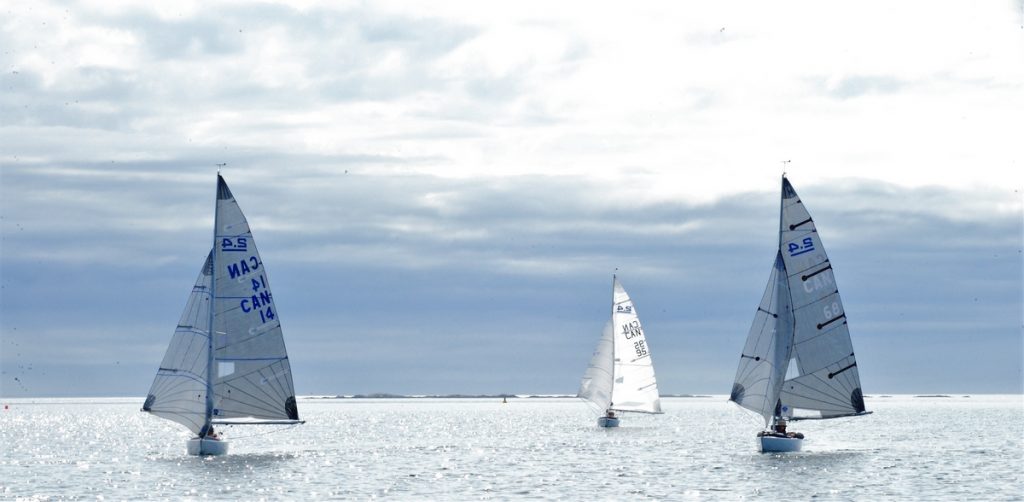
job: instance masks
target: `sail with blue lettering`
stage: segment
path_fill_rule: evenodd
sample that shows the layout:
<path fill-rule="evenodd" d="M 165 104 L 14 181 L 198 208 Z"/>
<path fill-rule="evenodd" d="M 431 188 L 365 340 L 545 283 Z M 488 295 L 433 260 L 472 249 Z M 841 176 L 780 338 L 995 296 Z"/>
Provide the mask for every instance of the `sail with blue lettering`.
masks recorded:
<path fill-rule="evenodd" d="M 797 413 L 809 411 L 815 419 L 852 415 L 865 411 L 858 369 L 845 313 L 831 265 L 811 216 L 788 180 L 784 176 L 780 238 L 780 250 L 787 270 L 793 315 L 793 351 L 792 364 L 796 364 L 797 376 L 785 380 L 781 390 L 781 404 Z"/>
<path fill-rule="evenodd" d="M 779 238 L 779 246 L 772 272 L 741 355 L 730 399 L 743 407 L 761 414 L 767 424 L 781 418 L 795 419 L 832 418 L 866 413 L 856 361 L 845 314 L 830 263 L 811 217 L 788 180 L 783 177 Z"/>
<path fill-rule="evenodd" d="M 214 245 L 201 271 L 143 407 L 144 411 L 181 423 L 202 438 L 212 433 L 213 424 L 288 424 L 299 423 L 291 369 L 282 333 L 279 315 L 270 287 L 269 275 L 257 249 L 247 221 L 223 178 L 218 173 L 214 238 Z"/>
<path fill-rule="evenodd" d="M 291 370 L 284 342 L 279 315 L 270 287 L 269 276 L 258 251 L 247 221 L 226 183 L 218 176 L 217 212 L 214 253 L 214 355 L 214 423 L 225 422 L 233 418 L 246 418 L 276 420 L 298 420 Z"/>

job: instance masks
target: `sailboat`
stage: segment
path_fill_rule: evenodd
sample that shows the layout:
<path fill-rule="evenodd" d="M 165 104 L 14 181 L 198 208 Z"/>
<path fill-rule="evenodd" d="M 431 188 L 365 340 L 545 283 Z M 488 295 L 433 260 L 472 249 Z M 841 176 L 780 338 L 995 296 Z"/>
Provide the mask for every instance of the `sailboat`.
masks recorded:
<path fill-rule="evenodd" d="M 265 266 L 257 250 L 248 223 L 224 179 L 218 172 L 214 225 L 213 248 L 206 258 L 142 408 L 146 412 L 184 425 L 196 436 L 186 441 L 189 455 L 222 455 L 228 452 L 228 441 L 214 430 L 214 425 L 300 424 L 291 373 L 280 322 Z"/>
<path fill-rule="evenodd" d="M 783 174 L 780 213 L 779 245 L 769 279 L 741 354 L 730 400 L 764 417 L 766 430 L 757 435 L 762 452 L 801 451 L 803 434 L 786 431 L 787 422 L 808 419 L 828 419 L 869 414 L 865 409 L 860 380 L 845 313 L 836 284 L 832 267 L 811 217 L 787 178 Z"/>
<path fill-rule="evenodd" d="M 582 379 L 577 397 L 581 398 L 602 415 L 598 419 L 599 427 L 617 427 L 620 422 L 616 412 L 662 413 L 650 351 L 635 306 L 617 278 L 613 275 L 613 297 L 611 317 L 605 326 L 600 340 Z"/>

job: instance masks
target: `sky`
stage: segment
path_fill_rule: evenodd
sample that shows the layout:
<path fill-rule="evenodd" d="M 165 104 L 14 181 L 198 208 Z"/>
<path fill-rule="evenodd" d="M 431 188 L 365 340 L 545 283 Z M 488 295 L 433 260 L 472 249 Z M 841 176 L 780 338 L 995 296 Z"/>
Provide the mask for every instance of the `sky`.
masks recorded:
<path fill-rule="evenodd" d="M 727 394 L 776 252 L 780 177 L 784 170 L 815 220 L 844 302 L 865 393 L 1024 393 L 1024 301 L 1021 118 L 1024 114 L 1024 1 L 862 2 L 587 2 L 102 2 L 6 2 L 0 27 L 0 397 L 145 395 L 211 244 L 217 163 L 248 219 L 270 277 L 299 395 L 496 393 L 574 394 L 610 311 L 612 273 L 630 292 L 645 328 L 662 394 Z"/>

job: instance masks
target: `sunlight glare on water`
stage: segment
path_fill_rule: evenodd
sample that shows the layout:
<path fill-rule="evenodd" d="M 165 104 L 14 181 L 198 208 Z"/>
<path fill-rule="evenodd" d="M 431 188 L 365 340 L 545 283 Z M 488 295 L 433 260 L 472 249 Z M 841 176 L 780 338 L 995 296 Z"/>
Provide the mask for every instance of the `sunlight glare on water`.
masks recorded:
<path fill-rule="evenodd" d="M 981 396 L 937 398 L 902 396 L 868 398 L 872 416 L 800 423 L 792 428 L 808 435 L 802 454 L 758 454 L 754 440 L 761 420 L 725 401 L 725 396 L 663 399 L 664 415 L 625 415 L 620 429 L 599 429 L 589 408 L 576 399 L 547 398 L 501 399 L 300 399 L 300 412 L 308 424 L 291 428 L 226 427 L 232 453 L 222 457 L 190 457 L 185 454 L 186 431 L 179 425 L 138 412 L 142 399 L 11 399 L 0 417 L 3 457 L 0 461 L 0 492 L 3 498 L 244 498 L 248 499 L 313 498 L 484 499 L 537 498 L 582 500 L 649 497 L 659 499 L 959 499 L 1019 500 L 1024 492 L 1024 396 Z"/>

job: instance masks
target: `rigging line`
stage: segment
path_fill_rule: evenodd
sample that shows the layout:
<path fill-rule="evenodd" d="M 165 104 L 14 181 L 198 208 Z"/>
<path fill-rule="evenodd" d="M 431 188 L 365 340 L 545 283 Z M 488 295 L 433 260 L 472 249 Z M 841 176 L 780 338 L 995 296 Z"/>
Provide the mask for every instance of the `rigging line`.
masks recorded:
<path fill-rule="evenodd" d="M 224 399 L 257 409 L 263 409 L 267 411 L 276 413 L 280 411 L 279 406 L 282 406 L 284 402 L 284 396 L 275 396 L 263 391 L 265 397 L 261 397 L 250 392 L 244 388 L 235 384 L 222 382 L 221 384 L 228 390 L 233 390 L 238 394 L 250 397 L 256 401 L 252 403 L 248 403 L 225 392 L 220 396 Z M 260 388 L 255 386 L 254 382 L 247 379 L 243 380 L 251 388 Z"/>
<path fill-rule="evenodd" d="M 250 397 L 256 401 L 252 402 L 246 402 L 225 393 L 220 396 L 222 399 L 255 409 L 261 410 L 270 413 L 280 414 L 281 409 L 279 406 L 284 406 L 284 400 L 280 399 L 277 401 L 262 398 L 249 392 L 237 386 L 224 384 L 226 388 L 229 387 L 237 393 Z M 276 397 L 267 395 L 272 398 Z"/>
<path fill-rule="evenodd" d="M 217 234 L 217 238 L 223 238 L 227 237 L 231 238 L 235 238 L 251 234 L 251 229 L 247 229 L 246 231 L 238 234 Z M 250 241 L 249 248 L 253 249 L 255 254 L 256 254 L 258 259 L 258 251 L 256 251 L 256 247 L 254 242 Z M 248 228 L 247 221 L 245 223 Z M 251 235 L 248 236 L 252 239 Z M 263 263 L 260 261 L 261 265 Z"/>
<path fill-rule="evenodd" d="M 205 386 L 205 382 L 198 379 L 193 380 L 187 379 L 173 379 L 167 378 L 163 375 L 158 375 L 158 381 L 152 386 L 150 394 L 157 395 L 168 396 L 181 393 L 186 393 L 191 396 L 195 391 L 194 387 L 187 386 L 193 381 Z"/>
<path fill-rule="evenodd" d="M 263 369 L 272 369 L 273 371 L 271 375 L 272 379 L 264 377 L 268 382 L 273 382 L 272 385 L 277 393 L 277 397 L 286 399 L 290 391 L 284 387 L 284 380 L 287 379 L 288 383 L 291 384 L 291 375 L 290 366 L 286 355 L 285 358 L 277 362 L 272 363 Z M 260 369 L 260 375 L 263 376 L 262 369 Z M 274 369 L 275 365 L 278 369 Z M 279 376 L 285 378 L 278 378 Z"/>
<path fill-rule="evenodd" d="M 850 404 L 848 401 L 844 400 L 846 396 L 838 396 L 832 395 L 820 390 L 814 389 L 805 384 L 801 383 L 801 385 L 810 388 L 816 392 L 834 400 L 832 401 L 807 397 L 808 399 L 812 399 L 823 403 L 830 404 L 841 407 L 843 409 L 850 408 Z M 826 389 L 836 389 L 827 381 L 821 378 L 820 374 L 812 374 L 817 380 L 823 384 Z"/>
<path fill-rule="evenodd" d="M 790 403 L 791 406 L 803 409 L 810 409 L 820 411 L 847 410 L 852 408 L 849 403 L 844 403 L 819 399 L 790 391 L 784 393 L 790 395 L 797 399 L 803 401 L 796 404 Z"/>
<path fill-rule="evenodd" d="M 802 346 L 821 337 L 829 336 L 835 333 L 847 325 L 845 322 L 842 325 L 835 326 L 830 329 L 818 332 L 813 336 L 794 342 L 794 347 L 798 346 Z M 811 371 L 807 371 L 806 373 L 811 373 Z M 847 329 L 847 331 L 847 337 L 849 334 Z M 816 368 L 819 370 L 824 368 Z"/>
<path fill-rule="evenodd" d="M 204 344 L 200 345 L 194 353 L 192 351 L 192 343 L 191 341 L 185 355 L 191 354 L 192 359 L 191 363 L 188 367 L 189 371 L 197 375 L 204 375 L 204 378 L 209 378 L 209 373 L 206 367 L 207 354 L 206 353 L 207 348 Z M 181 363 L 183 368 L 187 362 L 183 356 Z M 202 370 L 197 370 L 198 367 Z"/>
<path fill-rule="evenodd" d="M 793 277 L 801 273 L 811 269 L 822 264 L 827 263 L 830 261 L 826 256 L 820 261 L 815 262 L 807 264 L 804 268 L 798 270 L 794 270 L 791 275 L 788 270 L 787 268 L 787 277 Z M 812 256 L 806 258 L 823 258 L 820 256 Z M 824 251 L 822 247 L 815 250 Z M 801 253 L 795 256 L 803 255 Z M 812 231 L 812 233 L 816 233 L 816 231 Z M 795 241 L 799 239 L 794 239 Z"/>
<path fill-rule="evenodd" d="M 221 382 L 224 383 L 228 383 L 243 379 L 247 379 L 251 376 L 258 374 L 262 378 L 266 379 L 266 376 L 261 373 L 263 370 L 275 365 L 279 365 L 283 360 L 277 360 L 272 363 L 255 367 L 244 373 L 240 371 L 233 373 L 229 376 L 222 377 Z M 282 366 L 281 370 L 287 369 Z"/>
<path fill-rule="evenodd" d="M 205 381 L 188 374 L 169 374 L 165 373 L 161 375 L 168 380 L 172 378 L 179 378 L 194 381 L 205 385 Z"/>
<path fill-rule="evenodd" d="M 279 322 L 278 325 L 267 328 L 257 333 L 251 335 L 245 338 L 234 340 L 222 346 L 217 348 L 217 350 L 221 350 L 230 346 L 235 346 L 249 341 L 264 335 L 266 335 L 274 332 L 275 329 L 280 329 Z M 277 322 L 276 320 L 271 322 Z M 286 358 L 288 356 L 282 356 Z"/>
<path fill-rule="evenodd" d="M 803 376 L 814 373 L 819 373 L 823 371 L 828 371 L 828 367 L 839 364 L 849 359 L 855 359 L 852 353 L 848 356 L 844 356 L 836 358 L 833 355 L 833 360 L 828 361 L 822 365 L 817 367 L 812 370 L 805 371 L 805 372 L 799 376 Z M 840 371 L 837 371 L 836 374 L 840 373 Z M 854 366 L 857 364 L 854 362 Z"/>
<path fill-rule="evenodd" d="M 793 307 L 794 312 L 806 309 L 808 307 L 821 303 L 834 296 L 838 295 L 838 289 L 835 289 L 830 292 L 819 297 L 813 297 L 807 298 L 808 302 L 798 306 Z"/>
<path fill-rule="evenodd" d="M 802 382 L 793 382 L 789 385 L 797 384 L 800 386 L 800 390 L 795 389 L 786 391 L 784 390 L 785 393 L 810 401 L 832 406 L 849 407 L 847 403 L 833 395 L 816 388 L 810 386 Z M 826 389 L 833 389 L 826 385 Z"/>
<path fill-rule="evenodd" d="M 240 393 L 253 398 L 258 402 L 267 406 L 269 411 L 279 412 L 279 406 L 283 406 L 284 402 L 286 396 L 280 394 L 273 395 L 258 386 L 251 380 L 245 378 L 244 382 L 250 384 L 249 386 L 253 388 L 260 389 L 262 393 L 265 397 L 261 397 L 250 392 L 237 385 L 231 385 L 224 383 L 223 385 L 228 386 Z M 241 400 L 231 397 L 230 400 L 244 404 Z M 250 406 L 257 407 L 255 405 Z"/>

